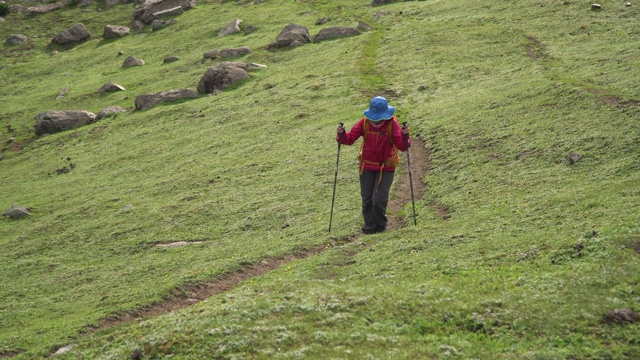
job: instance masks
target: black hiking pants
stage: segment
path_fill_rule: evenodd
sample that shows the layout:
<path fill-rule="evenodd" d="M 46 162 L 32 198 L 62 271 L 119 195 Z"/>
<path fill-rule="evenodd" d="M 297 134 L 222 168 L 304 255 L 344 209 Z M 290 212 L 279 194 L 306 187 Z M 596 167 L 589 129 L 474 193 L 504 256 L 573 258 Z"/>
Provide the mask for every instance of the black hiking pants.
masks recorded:
<path fill-rule="evenodd" d="M 388 202 L 390 189 L 394 178 L 394 172 L 382 172 L 382 179 L 379 184 L 381 173 L 378 171 L 371 171 L 365 170 L 360 177 L 360 182 L 362 202 L 362 210 L 364 221 L 363 231 L 368 232 L 376 232 L 385 230 L 387 223 L 386 210 Z"/>

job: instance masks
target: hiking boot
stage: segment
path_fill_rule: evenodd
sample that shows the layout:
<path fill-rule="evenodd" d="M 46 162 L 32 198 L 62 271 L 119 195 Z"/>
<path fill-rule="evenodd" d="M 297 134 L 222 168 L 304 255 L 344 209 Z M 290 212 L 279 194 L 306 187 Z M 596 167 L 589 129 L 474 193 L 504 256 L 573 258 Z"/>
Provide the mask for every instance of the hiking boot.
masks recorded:
<path fill-rule="evenodd" d="M 386 226 L 379 226 L 375 229 L 375 233 L 381 233 L 385 231 L 386 230 Z"/>
<path fill-rule="evenodd" d="M 377 229 L 375 228 L 370 228 L 362 227 L 362 232 L 366 235 L 373 234 L 377 233 Z"/>

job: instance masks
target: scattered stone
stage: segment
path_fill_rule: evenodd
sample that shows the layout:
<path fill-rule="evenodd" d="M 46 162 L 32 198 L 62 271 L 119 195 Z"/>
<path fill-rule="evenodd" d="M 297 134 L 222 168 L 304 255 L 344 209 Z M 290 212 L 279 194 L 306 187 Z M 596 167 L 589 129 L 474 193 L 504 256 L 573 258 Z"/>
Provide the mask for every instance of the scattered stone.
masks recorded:
<path fill-rule="evenodd" d="M 603 7 L 599 4 L 594 3 L 594 4 L 591 5 L 591 9 L 594 10 L 601 10 L 602 8 Z"/>
<path fill-rule="evenodd" d="M 104 92 L 108 92 L 125 91 L 126 89 L 120 85 L 119 85 L 111 81 L 106 83 L 97 91 L 100 93 Z"/>
<path fill-rule="evenodd" d="M 93 0 L 81 0 L 78 4 L 77 6 L 80 7 L 85 7 L 89 6 L 93 4 Z"/>
<path fill-rule="evenodd" d="M 324 17 L 316 20 L 315 25 L 321 25 L 325 24 L 330 21 L 330 18 L 328 17 Z"/>
<path fill-rule="evenodd" d="M 255 31 L 256 29 L 257 31 L 257 27 L 252 25 L 248 25 L 250 26 L 247 26 L 245 30 L 245 34 L 249 34 Z"/>
<path fill-rule="evenodd" d="M 264 2 L 266 0 L 254 0 L 254 4 L 259 4 Z"/>
<path fill-rule="evenodd" d="M 54 356 L 57 355 L 61 355 L 65 354 L 71 350 L 76 345 L 70 344 L 72 345 L 68 345 L 57 350 L 54 354 Z"/>
<path fill-rule="evenodd" d="M 246 64 L 239 62 L 223 62 L 207 69 L 200 81 L 197 88 L 200 93 L 212 93 L 217 90 L 222 90 L 234 83 L 244 80 L 249 79 L 248 68 Z"/>
<path fill-rule="evenodd" d="M 574 165 L 576 163 L 581 160 L 582 156 L 581 155 L 576 153 L 571 153 L 567 158 L 569 162 L 570 165 Z"/>
<path fill-rule="evenodd" d="M 333 27 L 331 28 L 327 28 L 323 29 L 315 36 L 314 41 L 317 42 L 333 38 L 337 38 L 354 36 L 360 34 L 360 31 L 355 28 L 347 27 Z"/>
<path fill-rule="evenodd" d="M 177 23 L 177 20 L 173 19 L 165 20 L 157 19 L 152 21 L 151 26 L 153 31 L 157 30 L 166 26 Z"/>
<path fill-rule="evenodd" d="M 0 23 L 4 22 L 6 20 L 2 17 L 0 17 Z"/>
<path fill-rule="evenodd" d="M 625 6 L 627 7 L 631 7 L 632 6 L 631 2 L 626 2 Z"/>
<path fill-rule="evenodd" d="M 125 109 L 117 106 L 110 106 L 101 110 L 97 116 L 96 120 L 99 120 L 107 117 L 114 116 L 118 113 L 124 113 L 129 111 Z"/>
<path fill-rule="evenodd" d="M 25 217 L 31 216 L 31 212 L 27 209 L 19 206 L 17 205 L 12 205 L 11 208 L 4 213 L 5 216 L 16 220 L 21 219 Z"/>
<path fill-rule="evenodd" d="M 124 54 L 124 51 L 123 50 L 119 50 L 118 53 L 119 57 L 120 56 Z"/>
<path fill-rule="evenodd" d="M 139 95 L 135 100 L 135 106 L 137 110 L 145 110 L 150 108 L 161 102 L 166 102 L 178 100 L 183 99 L 192 99 L 198 97 L 197 93 L 191 89 L 185 88 L 183 89 L 178 89 L 170 90 L 154 94 L 147 94 Z"/>
<path fill-rule="evenodd" d="M 56 97 L 55 99 L 58 100 L 63 99 L 67 92 L 68 92 L 68 88 L 63 88 L 65 89 L 62 89 Z"/>
<path fill-rule="evenodd" d="M 226 25 L 219 31 L 218 36 L 218 37 L 222 37 L 235 33 L 241 32 L 240 25 L 242 21 L 243 20 L 237 19 L 233 19 L 230 23 Z"/>
<path fill-rule="evenodd" d="M 176 7 L 160 11 L 153 13 L 153 15 L 157 18 L 161 18 L 165 17 L 176 16 L 181 14 L 185 11 L 184 10 L 181 6 L 176 6 Z"/>
<path fill-rule="evenodd" d="M 144 60 L 131 56 L 128 56 L 123 63 L 123 67 L 143 66 L 145 64 Z"/>
<path fill-rule="evenodd" d="M 425 85 L 421 85 L 416 89 L 419 91 L 425 91 L 427 88 L 427 86 Z"/>
<path fill-rule="evenodd" d="M 19 4 L 14 4 L 10 5 L 10 11 L 13 12 L 26 12 L 26 8 L 23 6 Z"/>
<path fill-rule="evenodd" d="M 367 31 L 375 29 L 370 25 L 362 21 L 359 21 L 358 26 L 357 24 L 357 29 L 361 31 Z"/>
<path fill-rule="evenodd" d="M 164 58 L 163 63 L 167 64 L 168 63 L 174 62 L 179 60 L 179 58 L 175 56 L 168 56 Z"/>
<path fill-rule="evenodd" d="M 241 47 L 237 48 L 216 49 L 205 52 L 203 56 L 204 59 L 219 59 L 237 57 L 245 55 L 251 53 L 251 50 L 247 47 Z"/>
<path fill-rule="evenodd" d="M 301 25 L 295 24 L 289 24 L 279 34 L 276 39 L 276 46 L 281 48 L 288 47 L 295 41 L 301 44 L 305 44 L 311 42 L 311 39 L 307 27 Z"/>
<path fill-rule="evenodd" d="M 83 125 L 92 124 L 96 119 L 96 115 L 90 112 L 83 110 L 53 110 L 41 113 L 35 116 L 36 123 L 34 126 L 36 135 L 38 136 L 49 133 L 54 133 L 73 129 Z"/>
<path fill-rule="evenodd" d="M 134 31 L 138 31 L 142 29 L 143 29 L 145 24 L 141 21 L 137 20 L 132 23 L 131 28 Z"/>
<path fill-rule="evenodd" d="M 27 37 L 25 35 L 21 34 L 12 34 L 7 37 L 6 41 L 6 44 L 14 46 L 19 45 L 27 41 Z"/>
<path fill-rule="evenodd" d="M 142 21 L 146 24 L 150 24 L 159 17 L 157 14 L 161 16 L 168 16 L 177 15 L 183 11 L 190 9 L 195 5 L 195 0 L 148 0 L 143 2 L 143 7 L 134 12 L 134 19 Z M 179 6 L 180 10 L 177 9 Z"/>
<path fill-rule="evenodd" d="M 247 65 L 249 69 L 256 69 L 263 68 L 267 68 L 267 65 L 255 63 L 250 63 Z"/>
<path fill-rule="evenodd" d="M 74 45 L 85 41 L 91 36 L 86 28 L 82 23 L 78 23 L 60 33 L 53 38 L 52 42 L 61 45 Z"/>
<path fill-rule="evenodd" d="M 51 55 L 54 56 L 58 54 L 58 51 L 55 50 L 51 52 Z"/>
<path fill-rule="evenodd" d="M 604 315 L 603 322 L 607 324 L 618 323 L 618 324 L 633 323 L 640 321 L 640 315 L 633 310 L 628 308 L 622 308 L 620 309 L 616 309 Z"/>
<path fill-rule="evenodd" d="M 129 34 L 130 30 L 128 27 L 115 25 L 105 25 L 103 32 L 103 36 L 105 39 L 109 39 L 121 37 L 126 35 Z"/>
<path fill-rule="evenodd" d="M 53 11 L 59 9 L 63 7 L 63 4 L 59 2 L 54 2 L 56 3 L 46 4 L 34 7 L 30 7 L 26 8 L 25 12 L 26 14 L 31 16 L 39 14 L 41 14 Z"/>
<path fill-rule="evenodd" d="M 6 140 L 6 144 L 10 144 L 14 142 L 15 141 L 15 137 L 11 137 Z"/>

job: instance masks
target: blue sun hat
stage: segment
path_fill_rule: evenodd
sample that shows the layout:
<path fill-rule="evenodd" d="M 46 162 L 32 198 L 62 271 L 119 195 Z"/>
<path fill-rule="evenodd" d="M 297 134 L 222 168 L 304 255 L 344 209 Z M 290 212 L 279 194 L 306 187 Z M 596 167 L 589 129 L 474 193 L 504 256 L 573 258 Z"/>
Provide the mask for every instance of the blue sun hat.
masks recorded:
<path fill-rule="evenodd" d="M 371 100 L 369 108 L 363 112 L 367 119 L 376 122 L 392 118 L 395 112 L 395 107 L 389 106 L 386 98 L 380 96 L 376 96 Z"/>

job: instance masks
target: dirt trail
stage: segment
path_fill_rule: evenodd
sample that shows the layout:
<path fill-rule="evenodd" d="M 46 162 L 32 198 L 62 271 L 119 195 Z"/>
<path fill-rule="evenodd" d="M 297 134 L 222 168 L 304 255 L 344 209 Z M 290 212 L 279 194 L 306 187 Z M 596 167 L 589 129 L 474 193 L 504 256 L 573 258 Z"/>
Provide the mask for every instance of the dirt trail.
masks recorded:
<path fill-rule="evenodd" d="M 227 291 L 244 281 L 264 274 L 297 259 L 303 259 L 320 253 L 340 243 L 351 242 L 363 235 L 358 233 L 343 239 L 333 239 L 331 246 L 323 245 L 307 249 L 294 254 L 289 254 L 281 258 L 274 258 L 266 259 L 258 263 L 245 266 L 236 271 L 221 275 L 216 279 L 197 285 L 183 286 L 176 289 L 162 301 L 144 308 L 130 311 L 111 318 L 100 320 L 97 326 L 91 326 L 86 328 L 87 333 L 129 322 L 143 319 L 177 310 L 200 302 L 213 295 Z M 411 192 L 407 167 L 406 155 L 404 155 L 402 165 L 397 168 L 396 182 L 388 208 L 389 218 L 388 231 L 400 228 L 405 226 L 405 221 L 395 215 L 406 205 L 411 203 Z M 413 138 L 410 153 L 414 194 L 415 201 L 421 199 L 425 185 L 424 180 L 428 173 L 429 154 L 420 138 Z M 410 209 L 407 213 L 412 223 L 413 213 Z"/>

